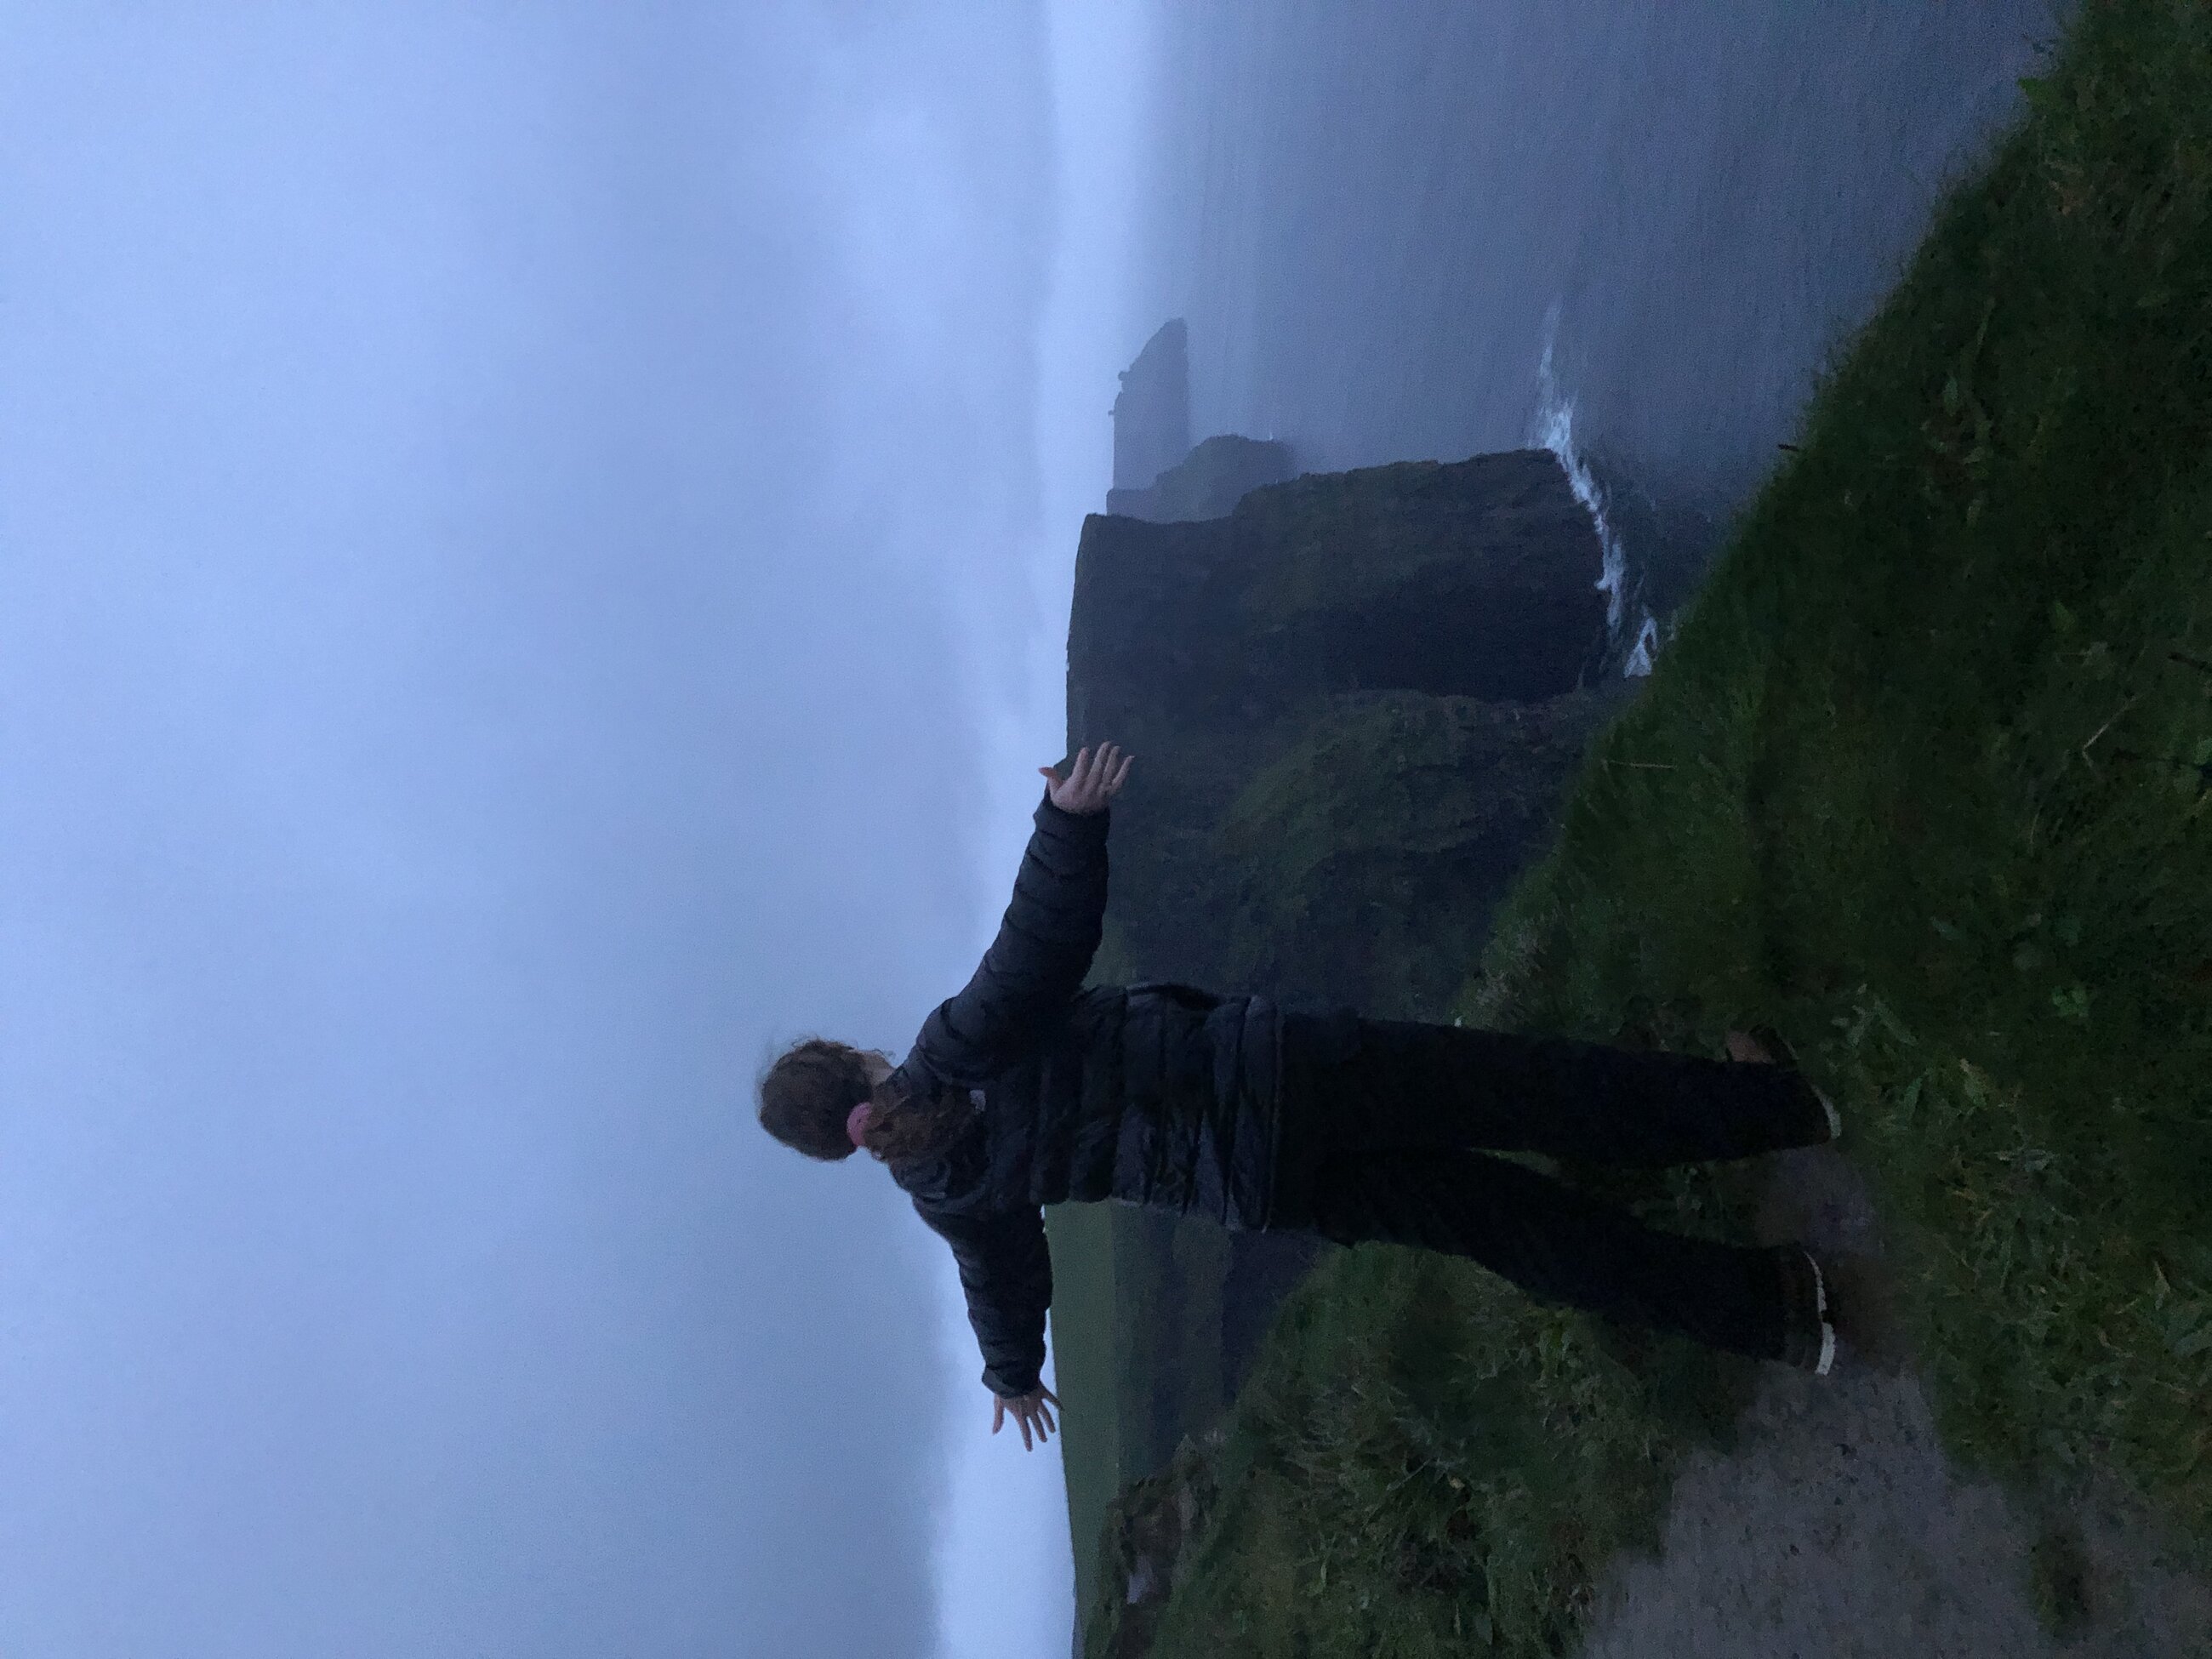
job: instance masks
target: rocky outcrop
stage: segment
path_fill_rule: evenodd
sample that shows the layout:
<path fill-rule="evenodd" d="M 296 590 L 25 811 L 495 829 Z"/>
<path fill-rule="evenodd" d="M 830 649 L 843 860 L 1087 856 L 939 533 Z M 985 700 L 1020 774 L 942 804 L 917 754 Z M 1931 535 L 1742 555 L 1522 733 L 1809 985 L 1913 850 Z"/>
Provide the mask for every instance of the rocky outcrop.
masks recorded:
<path fill-rule="evenodd" d="M 1129 368 L 1120 374 L 1121 389 L 1113 405 L 1114 444 L 1113 488 L 1140 489 L 1150 486 L 1160 473 L 1179 464 L 1191 449 L 1186 325 L 1181 318 L 1164 323 L 1147 342 Z"/>
<path fill-rule="evenodd" d="M 1148 489 L 1109 489 L 1107 500 L 1108 514 L 1161 522 L 1200 520 L 1226 516 L 1250 490 L 1292 479 L 1297 473 L 1289 445 L 1224 434 L 1205 439 L 1176 465 L 1160 473 Z"/>
<path fill-rule="evenodd" d="M 1093 1611 L 1078 1648 L 1084 1659 L 1135 1659 L 1149 1651 L 1160 1612 L 1172 1592 L 1186 1580 L 1193 1562 L 1191 1547 L 1211 1517 L 1220 1497 L 1218 1469 L 1224 1437 L 1218 1428 L 1201 1437 L 1185 1438 L 1167 1466 L 1158 1474 L 1133 1483 L 1116 1499 L 1101 1540 L 1104 1576 L 1118 1591 Z"/>
<path fill-rule="evenodd" d="M 1602 557 L 1594 529 L 1552 453 L 1533 449 L 1449 464 L 1414 463 L 1305 477 L 1249 493 L 1225 518 L 1169 524 L 1097 514 L 1085 520 L 1078 555 L 1068 648 L 1069 737 L 1080 744 L 1109 734 L 1135 747 L 1140 726 L 1178 740 L 1285 711 L 1317 694 L 1395 689 L 1525 703 L 1563 694 L 1593 678 L 1607 646 L 1604 597 L 1593 585 Z"/>
<path fill-rule="evenodd" d="M 1307 477 L 1250 492 L 1225 518 L 1161 524 L 1108 515 L 1086 520 L 1077 564 L 1069 641 L 1068 717 L 1071 747 L 1112 738 L 1139 759 L 1117 810 L 1109 957 L 1132 975 L 1436 1012 L 1471 964 L 1490 910 L 1537 835 L 1586 732 L 1620 690 L 1599 681 L 1609 649 L 1596 535 L 1551 453 L 1528 450 L 1447 465 L 1424 462 Z M 1418 986 L 1383 986 L 1358 965 L 1409 954 L 1428 963 Z M 1352 890 L 1370 922 L 1335 915 Z"/>

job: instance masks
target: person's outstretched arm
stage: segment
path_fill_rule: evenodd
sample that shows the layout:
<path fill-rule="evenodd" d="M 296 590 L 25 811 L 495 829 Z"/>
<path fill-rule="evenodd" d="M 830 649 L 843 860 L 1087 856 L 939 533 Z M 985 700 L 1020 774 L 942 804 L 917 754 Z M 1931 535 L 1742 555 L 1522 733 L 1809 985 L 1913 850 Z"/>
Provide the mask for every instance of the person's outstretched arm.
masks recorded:
<path fill-rule="evenodd" d="M 1000 928 L 969 985 L 928 1016 L 915 1046 L 921 1059 L 944 1083 L 978 1086 L 1026 1048 L 1042 1024 L 1065 1006 L 1080 988 L 1100 942 L 1107 892 L 1109 805 L 1127 776 L 1131 758 L 1109 744 L 1080 752 L 1065 779 L 1047 768 L 1040 769 L 1049 781 Z"/>
<path fill-rule="evenodd" d="M 952 1249 L 969 1316 L 985 1364 L 981 1380 L 994 1396 L 994 1433 L 1010 1408 L 1014 1413 L 1027 1449 L 1033 1431 L 1042 1439 L 1053 1425 L 1043 1402 L 1058 1403 L 1040 1382 L 1045 1354 L 1045 1322 L 1052 1296 L 1052 1271 L 1041 1211 L 1034 1207 L 978 1216 L 943 1217 L 916 1203 L 917 1212 Z"/>

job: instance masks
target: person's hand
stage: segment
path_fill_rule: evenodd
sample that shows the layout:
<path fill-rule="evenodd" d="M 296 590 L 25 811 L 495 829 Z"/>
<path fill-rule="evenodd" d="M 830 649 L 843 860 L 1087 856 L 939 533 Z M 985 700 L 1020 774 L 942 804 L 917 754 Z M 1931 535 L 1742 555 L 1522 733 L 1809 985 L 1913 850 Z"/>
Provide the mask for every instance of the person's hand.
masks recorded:
<path fill-rule="evenodd" d="M 1095 754 L 1088 748 L 1080 750 L 1065 779 L 1048 766 L 1037 769 L 1048 781 L 1048 795 L 1054 807 L 1073 815 L 1091 815 L 1104 810 L 1110 799 L 1121 791 L 1133 757 L 1123 754 L 1115 744 L 1103 744 Z"/>
<path fill-rule="evenodd" d="M 1028 1395 L 1016 1397 L 995 1396 L 992 1433 L 999 1433 L 1010 1408 L 1022 1431 L 1025 1450 L 1033 1449 L 1032 1431 L 1037 1443 L 1048 1440 L 1055 1425 L 1045 1401 L 1056 1407 L 1060 1403 L 1049 1389 L 1041 1386 Z"/>

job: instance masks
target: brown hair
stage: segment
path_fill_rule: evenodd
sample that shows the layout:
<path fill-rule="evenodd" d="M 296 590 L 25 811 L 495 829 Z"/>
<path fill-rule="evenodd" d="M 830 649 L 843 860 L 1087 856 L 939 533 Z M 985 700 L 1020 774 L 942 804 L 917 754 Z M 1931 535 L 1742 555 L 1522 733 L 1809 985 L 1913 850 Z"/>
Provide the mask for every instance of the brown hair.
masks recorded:
<path fill-rule="evenodd" d="M 810 1157 L 824 1161 L 840 1161 L 855 1151 L 846 1124 L 854 1108 L 866 1102 L 875 1108 L 862 1139 L 868 1151 L 887 1162 L 911 1161 L 934 1154 L 957 1137 L 973 1109 L 964 1092 L 953 1091 L 919 1101 L 910 1097 L 902 1079 L 895 1077 L 872 1089 L 864 1061 L 867 1053 L 847 1044 L 819 1037 L 800 1040 L 784 1051 L 764 1073 L 758 1085 L 760 1123 L 775 1139 Z"/>

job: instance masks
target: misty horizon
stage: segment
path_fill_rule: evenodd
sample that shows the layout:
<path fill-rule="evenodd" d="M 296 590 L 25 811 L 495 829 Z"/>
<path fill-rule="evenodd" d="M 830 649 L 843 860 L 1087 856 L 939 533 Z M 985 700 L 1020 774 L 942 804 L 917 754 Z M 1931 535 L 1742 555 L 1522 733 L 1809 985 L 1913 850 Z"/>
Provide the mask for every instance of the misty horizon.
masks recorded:
<path fill-rule="evenodd" d="M 1051 405 L 1080 384 L 1087 414 L 1123 350 L 1111 273 L 1066 265 L 1111 229 L 1061 179 L 1109 179 L 1118 155 L 1065 153 L 1070 115 L 1112 118 L 1129 27 L 1075 8 L 797 11 L 353 11 L 121 18 L 74 8 L 18 12 L 9 27 L 4 499 L 0 1186 L 9 1341 L 0 1363 L 0 1643 L 27 1653 L 1029 1653 L 1072 1607 L 1057 1459 L 992 1440 L 949 1262 L 892 1188 L 791 1158 L 751 1122 L 753 1078 L 770 1045 L 817 1029 L 896 1048 L 969 968 L 1002 903 L 1008 811 L 1060 747 L 1049 584 L 1107 475 L 1109 434 Z"/>

